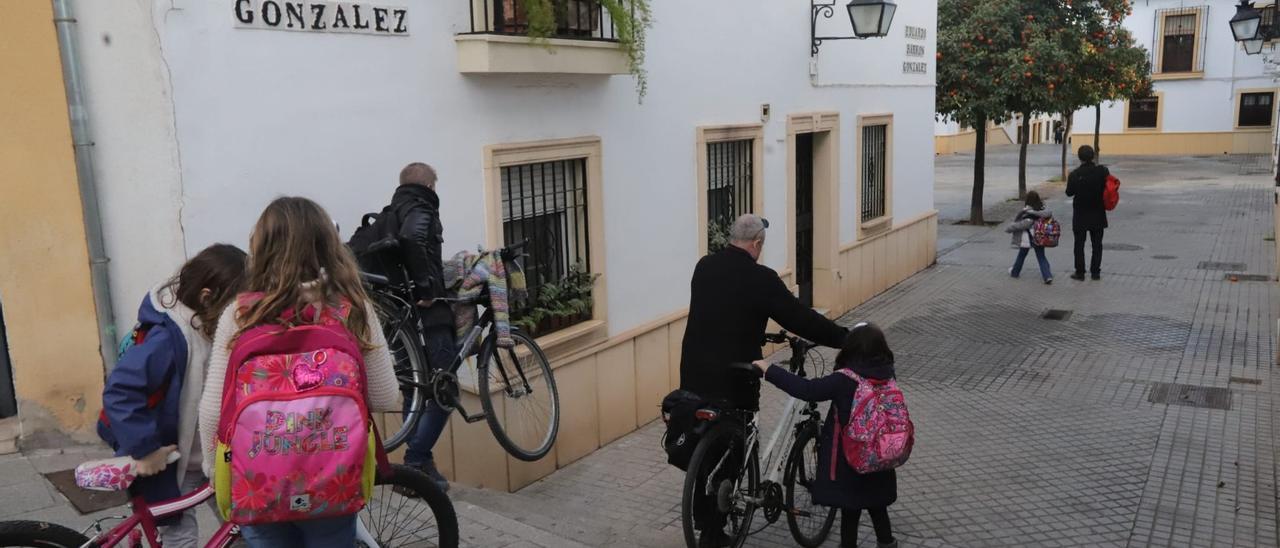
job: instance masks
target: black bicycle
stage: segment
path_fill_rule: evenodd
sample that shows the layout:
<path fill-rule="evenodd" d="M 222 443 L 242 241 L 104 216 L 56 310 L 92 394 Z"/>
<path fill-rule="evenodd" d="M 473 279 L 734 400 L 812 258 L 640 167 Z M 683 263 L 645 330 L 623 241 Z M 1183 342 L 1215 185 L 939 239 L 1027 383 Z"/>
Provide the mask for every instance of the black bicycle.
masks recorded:
<path fill-rule="evenodd" d="M 697 419 L 706 423 L 707 434 L 700 440 L 691 458 L 685 480 L 682 501 L 682 517 L 685 539 L 689 548 L 698 546 L 694 518 L 697 510 L 713 507 L 726 517 L 733 548 L 741 547 L 748 536 L 760 532 L 785 514 L 792 537 L 802 546 L 812 548 L 823 545 L 835 521 L 835 509 L 815 504 L 809 490 L 817 473 L 817 442 L 822 420 L 817 404 L 790 398 L 765 450 L 767 476 L 762 482 L 759 449 L 758 405 L 760 385 L 751 364 L 733 364 L 741 379 L 734 380 L 745 387 L 747 403 L 737 402 L 708 405 L 697 411 Z M 789 345 L 791 352 L 788 367 L 792 373 L 806 377 L 806 361 L 816 364 L 814 376 L 827 375 L 825 359 L 815 351 L 815 344 L 783 332 L 766 335 L 766 342 Z M 767 523 L 753 532 L 750 527 L 757 509 L 762 509 Z"/>
<path fill-rule="evenodd" d="M 486 420 L 497 441 L 509 454 L 522 461 L 536 461 L 547 455 L 554 443 L 558 432 L 560 413 L 557 388 L 549 360 L 533 338 L 513 325 L 509 332 L 515 344 L 508 349 L 498 344 L 493 311 L 489 308 L 487 290 L 474 300 L 442 299 L 446 302 L 485 306 L 477 322 L 459 342 L 459 350 L 449 367 L 437 370 L 429 367 L 423 350 L 422 323 L 411 283 L 396 283 L 384 276 L 361 273 L 378 310 L 384 333 L 395 364 L 396 374 L 407 403 L 404 413 L 386 413 L 382 432 L 388 432 L 382 443 L 388 452 L 407 442 L 422 416 L 428 401 L 434 401 L 447 411 L 457 410 L 469 424 Z M 471 415 L 463 406 L 460 393 L 464 386 L 479 397 L 483 413 Z M 520 245 L 497 251 L 504 262 L 513 263 L 521 258 Z M 474 370 L 462 367 L 475 355 Z"/>

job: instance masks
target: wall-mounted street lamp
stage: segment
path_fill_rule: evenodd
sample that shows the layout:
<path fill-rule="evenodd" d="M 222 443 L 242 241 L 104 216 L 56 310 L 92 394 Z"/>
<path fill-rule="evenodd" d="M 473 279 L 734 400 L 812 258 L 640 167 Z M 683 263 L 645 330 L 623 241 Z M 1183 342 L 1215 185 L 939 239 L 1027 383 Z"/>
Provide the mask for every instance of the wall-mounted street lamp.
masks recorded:
<path fill-rule="evenodd" d="M 1253 3 L 1246 0 L 1241 0 L 1230 22 L 1234 40 L 1241 43 L 1247 54 L 1254 55 L 1261 53 L 1266 42 L 1279 37 L 1275 23 L 1276 9 L 1275 5 L 1264 6 L 1261 10 L 1254 8 Z M 1264 11 L 1268 15 L 1271 24 L 1264 26 Z"/>
<path fill-rule="evenodd" d="M 853 30 L 853 36 L 818 36 L 816 32 L 818 15 L 829 19 L 834 16 L 836 0 L 826 4 L 820 3 L 816 0 L 811 0 L 811 56 L 816 55 L 821 44 L 827 40 L 863 39 L 886 36 L 890 29 L 893 17 L 896 11 L 896 4 L 891 0 L 851 0 L 846 6 Z"/>

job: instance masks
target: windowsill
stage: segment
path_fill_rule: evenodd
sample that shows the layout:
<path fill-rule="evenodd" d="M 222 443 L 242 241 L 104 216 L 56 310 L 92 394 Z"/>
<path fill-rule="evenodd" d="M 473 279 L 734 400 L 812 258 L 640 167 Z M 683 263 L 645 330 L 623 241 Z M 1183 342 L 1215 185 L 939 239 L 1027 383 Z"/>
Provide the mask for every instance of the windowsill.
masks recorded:
<path fill-rule="evenodd" d="M 870 221 L 863 222 L 860 226 L 861 230 L 860 239 L 864 239 L 876 236 L 887 231 L 892 228 L 893 220 L 891 216 L 884 216 Z"/>
<path fill-rule="evenodd" d="M 1125 132 L 1134 133 L 1156 133 L 1160 132 L 1160 127 L 1125 127 Z"/>
<path fill-rule="evenodd" d="M 1156 73 L 1151 75 L 1151 80 L 1156 81 L 1176 80 L 1199 79 L 1204 78 L 1204 71 L 1193 71 L 1191 72 L 1180 72 Z"/>
<path fill-rule="evenodd" d="M 1256 132 L 1260 133 L 1265 132 L 1269 132 L 1274 129 L 1274 125 L 1270 125 L 1266 126 L 1235 126 L 1235 131 L 1246 132 Z"/>
<path fill-rule="evenodd" d="M 521 36 L 482 34 L 463 34 L 455 36 L 459 72 L 470 74 L 559 74 L 608 75 L 629 74 L 626 56 L 618 43 L 598 40 L 578 40 L 554 38 L 542 40 Z"/>
<path fill-rule="evenodd" d="M 559 359 L 578 351 L 604 341 L 607 337 L 606 323 L 602 320 L 590 320 L 538 337 L 535 341 L 550 361 L 553 370 L 570 362 Z M 474 369 L 465 364 L 459 372 L 459 384 L 461 389 L 467 393 L 475 395 L 479 393 L 478 380 L 470 377 Z M 491 386 L 489 391 L 492 393 L 501 387 Z"/>

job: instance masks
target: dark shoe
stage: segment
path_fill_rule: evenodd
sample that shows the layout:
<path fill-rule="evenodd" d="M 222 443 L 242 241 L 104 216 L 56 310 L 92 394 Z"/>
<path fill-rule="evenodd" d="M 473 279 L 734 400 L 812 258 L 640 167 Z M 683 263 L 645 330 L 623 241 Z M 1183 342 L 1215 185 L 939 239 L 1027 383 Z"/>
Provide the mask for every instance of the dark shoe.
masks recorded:
<path fill-rule="evenodd" d="M 1085 280 L 1085 276 L 1084 273 L 1083 273 L 1078 272 L 1071 275 L 1070 278 L 1074 280 L 1081 281 Z"/>
<path fill-rule="evenodd" d="M 1008 270 L 1010 277 L 1015 278 L 1019 278 L 1019 274 L 1015 274 L 1011 266 Z"/>
<path fill-rule="evenodd" d="M 703 531 L 699 538 L 698 548 L 721 548 L 731 546 L 734 540 L 719 529 L 709 531 Z"/>
<path fill-rule="evenodd" d="M 1052 278 L 1048 278 L 1044 280 L 1044 284 L 1046 285 L 1050 285 L 1053 283 L 1054 279 Z"/>
<path fill-rule="evenodd" d="M 896 539 L 888 543 L 877 542 L 877 548 L 898 548 L 899 545 Z"/>
<path fill-rule="evenodd" d="M 1095 273 L 1091 275 L 1091 279 L 1095 281 L 1097 281 L 1101 279 L 1101 275 L 1099 273 Z"/>

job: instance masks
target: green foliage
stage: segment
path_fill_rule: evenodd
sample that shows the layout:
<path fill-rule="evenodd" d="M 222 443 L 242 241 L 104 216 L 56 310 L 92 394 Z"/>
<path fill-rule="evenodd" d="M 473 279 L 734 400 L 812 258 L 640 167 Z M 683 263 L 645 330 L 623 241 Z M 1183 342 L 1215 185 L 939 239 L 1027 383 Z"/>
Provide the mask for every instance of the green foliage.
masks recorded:
<path fill-rule="evenodd" d="M 729 240 L 730 223 L 723 221 L 713 221 L 708 224 L 708 254 L 715 253 L 723 249 L 729 245 Z"/>
<path fill-rule="evenodd" d="M 599 275 L 587 272 L 579 265 L 572 265 L 564 278 L 557 282 L 546 283 L 539 288 L 536 297 L 527 309 L 519 311 L 513 315 L 512 323 L 529 333 L 537 334 L 537 326 L 545 320 L 555 318 L 570 318 L 591 312 L 594 302 L 592 296 L 594 284 Z"/>
<path fill-rule="evenodd" d="M 989 121 L 999 123 L 1008 119 L 1008 101 L 1014 91 L 1010 85 L 1007 61 L 1008 53 L 1020 45 L 1020 2 L 1009 0 L 940 0 L 938 4 L 938 19 L 941 23 L 938 34 L 936 111 L 939 116 L 972 127 L 979 127 Z"/>
<path fill-rule="evenodd" d="M 647 32 L 652 25 L 652 13 L 649 0 L 579 0 L 596 4 L 608 12 L 616 30 L 619 43 L 628 60 L 628 66 L 631 73 L 636 79 L 636 88 L 638 96 L 642 99 L 647 93 L 647 72 L 644 67 Z M 563 0 L 515 0 L 521 4 L 527 14 L 529 27 L 528 36 L 543 41 L 556 35 L 560 20 L 568 18 L 564 12 L 568 4 Z"/>

